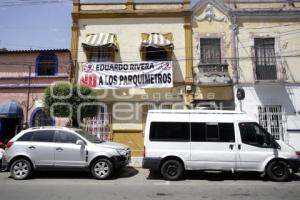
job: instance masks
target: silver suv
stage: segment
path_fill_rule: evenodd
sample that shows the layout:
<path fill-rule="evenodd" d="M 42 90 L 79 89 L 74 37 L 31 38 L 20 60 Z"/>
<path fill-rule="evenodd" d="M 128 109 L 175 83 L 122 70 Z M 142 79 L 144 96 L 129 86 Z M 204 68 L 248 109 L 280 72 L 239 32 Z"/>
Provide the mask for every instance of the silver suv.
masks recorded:
<path fill-rule="evenodd" d="M 122 144 L 110 142 L 102 142 L 95 136 L 86 133 L 80 129 L 73 129 L 61 127 L 42 127 L 38 128 L 33 128 L 22 131 L 8 142 L 3 157 L 3 164 L 10 170 L 12 178 L 19 180 L 28 178 L 31 174 L 33 170 L 51 169 L 56 170 L 66 169 L 73 170 L 89 170 L 96 179 L 107 179 L 113 174 L 114 170 L 124 167 L 130 162 L 131 156 L 131 152 L 128 146 Z"/>

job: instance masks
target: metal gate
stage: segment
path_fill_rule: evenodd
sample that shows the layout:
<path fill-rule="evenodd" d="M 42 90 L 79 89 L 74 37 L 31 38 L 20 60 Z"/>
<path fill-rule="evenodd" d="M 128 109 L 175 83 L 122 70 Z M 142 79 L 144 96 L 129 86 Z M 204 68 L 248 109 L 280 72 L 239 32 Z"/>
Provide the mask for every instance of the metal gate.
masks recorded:
<path fill-rule="evenodd" d="M 84 121 L 84 127 L 85 131 L 91 134 L 96 135 L 99 139 L 103 141 L 107 141 L 110 140 L 110 136 L 111 128 L 110 130 L 111 124 L 111 114 L 107 112 L 108 111 L 103 108 L 101 108 L 97 116 L 92 118 L 85 118 Z"/>
<path fill-rule="evenodd" d="M 284 121 L 285 123 L 284 117 L 285 115 L 282 106 L 278 105 L 260 105 L 262 106 L 258 106 L 259 117 L 259 121 L 260 125 L 264 128 L 276 138 L 274 139 L 279 139 L 284 140 Z"/>

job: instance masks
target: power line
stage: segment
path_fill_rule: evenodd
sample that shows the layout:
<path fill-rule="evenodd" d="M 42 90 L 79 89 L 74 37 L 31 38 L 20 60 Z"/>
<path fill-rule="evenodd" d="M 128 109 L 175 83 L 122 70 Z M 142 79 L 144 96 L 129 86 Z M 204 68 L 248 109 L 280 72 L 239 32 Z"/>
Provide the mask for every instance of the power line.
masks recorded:
<path fill-rule="evenodd" d="M 72 0 L 38 0 L 40 1 L 30 0 L 24 1 L 20 0 L 17 0 L 13 1 L 4 1 L 0 2 L 0 7 L 9 7 L 26 6 L 36 5 L 51 4 L 58 4 L 72 2 Z"/>

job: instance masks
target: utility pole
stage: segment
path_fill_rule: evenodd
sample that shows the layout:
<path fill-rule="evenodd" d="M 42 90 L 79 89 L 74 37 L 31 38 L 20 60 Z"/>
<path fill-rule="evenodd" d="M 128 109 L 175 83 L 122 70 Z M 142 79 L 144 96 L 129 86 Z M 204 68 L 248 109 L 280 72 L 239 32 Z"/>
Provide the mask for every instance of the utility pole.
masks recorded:
<path fill-rule="evenodd" d="M 29 106 L 30 102 L 29 103 L 30 97 L 31 81 L 31 67 L 32 66 L 28 65 L 28 78 L 27 91 L 27 95 L 26 110 L 26 117 L 25 119 L 27 127 L 29 126 L 28 121 L 29 110 Z"/>

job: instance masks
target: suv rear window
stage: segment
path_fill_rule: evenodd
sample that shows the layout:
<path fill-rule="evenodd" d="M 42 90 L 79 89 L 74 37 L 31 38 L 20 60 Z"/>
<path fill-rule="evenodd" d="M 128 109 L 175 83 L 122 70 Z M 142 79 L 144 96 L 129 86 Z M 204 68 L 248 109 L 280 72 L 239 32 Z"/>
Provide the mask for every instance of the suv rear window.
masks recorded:
<path fill-rule="evenodd" d="M 150 126 L 150 140 L 153 141 L 172 141 L 176 142 L 177 141 L 189 141 L 190 139 L 189 127 L 189 123 L 183 122 L 152 122 Z"/>
<path fill-rule="evenodd" d="M 31 141 L 31 140 L 33 133 L 34 132 L 28 132 L 26 133 L 20 137 L 17 141 Z"/>
<path fill-rule="evenodd" d="M 33 133 L 33 137 L 32 135 L 31 141 L 38 142 L 53 142 L 54 136 L 54 132 L 56 131 L 52 130 L 44 130 L 40 131 L 34 131 Z"/>

